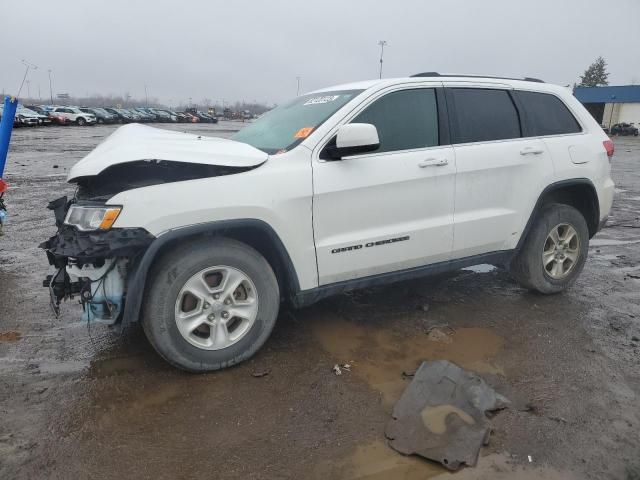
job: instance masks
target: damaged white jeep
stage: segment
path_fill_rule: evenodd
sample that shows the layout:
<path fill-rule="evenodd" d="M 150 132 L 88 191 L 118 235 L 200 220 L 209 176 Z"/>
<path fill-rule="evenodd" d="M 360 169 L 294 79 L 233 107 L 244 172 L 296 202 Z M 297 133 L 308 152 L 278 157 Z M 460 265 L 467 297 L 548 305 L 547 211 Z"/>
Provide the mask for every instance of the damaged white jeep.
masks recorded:
<path fill-rule="evenodd" d="M 263 345 L 274 327 L 282 301 L 299 307 L 336 293 L 486 263 L 506 266 L 523 286 L 544 293 L 560 292 L 573 283 L 584 266 L 590 239 L 603 224 L 611 208 L 614 186 L 609 174 L 613 145 L 592 117 L 567 89 L 534 80 L 448 76 L 429 73 L 407 78 L 378 80 L 345 85 L 306 94 L 268 113 L 229 140 L 162 130 L 139 125 L 123 126 L 71 169 L 68 180 L 78 185 L 75 197 L 51 202 L 60 231 L 43 245 L 56 272 L 45 281 L 57 310 L 61 300 L 79 295 L 86 320 L 123 325 L 140 320 L 151 344 L 170 363 L 188 371 L 207 371 L 228 367 L 250 357 Z"/>

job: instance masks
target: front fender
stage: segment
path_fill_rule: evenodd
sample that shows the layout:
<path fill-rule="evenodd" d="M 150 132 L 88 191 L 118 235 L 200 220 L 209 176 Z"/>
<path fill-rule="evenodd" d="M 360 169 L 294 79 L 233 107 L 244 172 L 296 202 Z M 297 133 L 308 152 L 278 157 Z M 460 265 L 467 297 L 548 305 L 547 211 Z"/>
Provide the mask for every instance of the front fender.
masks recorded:
<path fill-rule="evenodd" d="M 173 242 L 187 239 L 191 237 L 204 235 L 221 234 L 234 230 L 250 228 L 259 230 L 269 238 L 270 245 L 275 251 L 278 257 L 289 287 L 289 294 L 293 296 L 300 291 L 300 286 L 298 276 L 290 256 L 276 232 L 265 222 L 255 219 L 234 219 L 198 224 L 171 230 L 155 239 L 140 259 L 129 271 L 127 281 L 127 291 L 122 322 L 123 326 L 138 320 L 146 287 L 147 276 L 151 266 L 160 253 Z"/>

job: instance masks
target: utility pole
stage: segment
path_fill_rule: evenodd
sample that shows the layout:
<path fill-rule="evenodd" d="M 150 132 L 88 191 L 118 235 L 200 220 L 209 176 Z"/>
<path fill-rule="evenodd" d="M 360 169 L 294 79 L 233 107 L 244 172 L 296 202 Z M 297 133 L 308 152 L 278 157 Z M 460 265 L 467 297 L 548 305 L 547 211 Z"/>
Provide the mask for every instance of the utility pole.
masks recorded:
<path fill-rule="evenodd" d="M 296 76 L 297 83 L 297 87 L 296 96 L 299 96 L 300 92 L 300 84 L 301 78 L 300 76 Z"/>
<path fill-rule="evenodd" d="M 52 70 L 50 69 L 48 69 L 49 82 L 50 88 L 50 104 L 53 105 L 53 100 L 52 85 L 52 81 L 51 76 Z"/>
<path fill-rule="evenodd" d="M 380 63 L 379 72 L 379 76 L 380 80 L 382 78 L 383 62 L 384 47 L 387 45 L 387 41 L 383 40 L 379 40 L 378 44 L 381 48 L 380 54 L 380 58 L 379 63 Z"/>
<path fill-rule="evenodd" d="M 22 82 L 18 90 L 18 95 L 17 93 L 16 97 L 19 97 L 23 86 L 26 80 L 28 73 L 29 69 L 34 69 L 35 71 L 38 67 L 35 65 L 23 59 L 22 62 L 24 66 L 25 64 L 25 73 L 23 77 Z"/>

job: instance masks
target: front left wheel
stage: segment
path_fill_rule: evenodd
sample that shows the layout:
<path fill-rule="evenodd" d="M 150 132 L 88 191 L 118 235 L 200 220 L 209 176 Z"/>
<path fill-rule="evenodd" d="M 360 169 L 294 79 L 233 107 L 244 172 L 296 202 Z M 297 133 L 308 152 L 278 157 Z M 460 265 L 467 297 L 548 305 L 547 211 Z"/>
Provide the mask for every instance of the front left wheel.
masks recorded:
<path fill-rule="evenodd" d="M 166 254 L 157 261 L 149 272 L 150 281 L 146 290 L 142 323 L 146 336 L 159 354 L 174 366 L 192 372 L 212 371 L 231 366 L 249 358 L 264 344 L 274 327 L 279 310 L 280 294 L 277 279 L 269 263 L 257 251 L 245 244 L 231 239 L 211 238 L 187 243 Z"/>

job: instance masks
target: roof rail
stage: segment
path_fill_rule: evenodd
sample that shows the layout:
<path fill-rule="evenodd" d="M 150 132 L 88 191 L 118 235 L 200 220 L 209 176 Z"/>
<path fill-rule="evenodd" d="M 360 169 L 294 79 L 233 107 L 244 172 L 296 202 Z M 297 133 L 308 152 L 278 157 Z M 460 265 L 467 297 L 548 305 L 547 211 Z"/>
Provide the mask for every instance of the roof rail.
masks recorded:
<path fill-rule="evenodd" d="M 545 83 L 543 80 L 531 77 L 517 78 L 510 77 L 488 76 L 481 75 L 455 74 L 441 74 L 437 72 L 425 72 L 416 74 L 410 76 L 413 77 L 448 77 L 471 78 L 488 78 L 492 79 L 513 80 L 521 80 L 540 83 Z"/>

